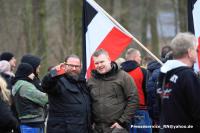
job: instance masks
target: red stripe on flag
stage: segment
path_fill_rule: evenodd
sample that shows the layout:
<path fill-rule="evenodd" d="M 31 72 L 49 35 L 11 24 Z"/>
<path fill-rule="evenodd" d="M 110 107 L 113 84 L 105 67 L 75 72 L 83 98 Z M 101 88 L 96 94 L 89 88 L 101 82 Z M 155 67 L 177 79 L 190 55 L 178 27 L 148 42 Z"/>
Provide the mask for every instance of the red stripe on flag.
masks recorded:
<path fill-rule="evenodd" d="M 101 49 L 101 48 L 107 51 L 109 54 L 112 61 L 116 60 L 121 54 L 126 47 L 131 43 L 132 39 L 132 38 L 128 36 L 124 33 L 115 27 L 112 28 L 112 29 L 105 38 L 100 44 L 97 48 L 96 50 Z M 91 56 L 91 60 L 90 65 L 87 71 L 87 78 L 91 77 L 90 76 L 91 70 L 95 69 L 94 68 L 94 63 L 92 58 Z"/>
<path fill-rule="evenodd" d="M 198 51 L 198 54 L 197 52 L 198 55 L 197 54 L 198 57 L 198 61 L 199 71 L 200 69 L 200 36 L 198 39 L 198 49 L 197 47 Z"/>

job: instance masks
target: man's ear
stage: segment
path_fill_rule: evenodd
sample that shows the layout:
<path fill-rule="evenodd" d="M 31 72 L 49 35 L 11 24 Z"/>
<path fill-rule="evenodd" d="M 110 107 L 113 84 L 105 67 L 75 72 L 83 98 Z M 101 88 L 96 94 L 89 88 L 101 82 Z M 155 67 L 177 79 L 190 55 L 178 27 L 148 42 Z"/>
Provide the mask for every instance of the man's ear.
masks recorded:
<path fill-rule="evenodd" d="M 190 48 L 186 51 L 188 51 L 188 57 L 191 57 L 192 52 L 192 48 Z"/>

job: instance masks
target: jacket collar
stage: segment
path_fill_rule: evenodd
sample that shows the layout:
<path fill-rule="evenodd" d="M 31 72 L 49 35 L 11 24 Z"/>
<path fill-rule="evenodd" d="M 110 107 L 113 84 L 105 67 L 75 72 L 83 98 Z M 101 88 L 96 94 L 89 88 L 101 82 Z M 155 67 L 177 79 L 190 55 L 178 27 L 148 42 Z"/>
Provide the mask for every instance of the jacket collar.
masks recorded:
<path fill-rule="evenodd" d="M 178 68 L 178 67 L 187 66 L 187 65 L 180 61 L 176 60 L 169 60 L 162 66 L 160 71 L 163 73 L 167 73 L 167 72 L 172 70 Z"/>
<path fill-rule="evenodd" d="M 96 71 L 97 70 L 92 70 L 92 72 L 91 73 L 94 78 L 101 79 L 99 78 L 103 79 L 101 78 L 107 78 L 112 76 L 116 74 L 117 72 L 118 70 L 119 72 L 119 67 L 118 66 L 115 62 L 111 62 L 111 67 L 112 67 L 110 71 L 104 74 L 101 74 Z"/>
<path fill-rule="evenodd" d="M 139 67 L 138 63 L 135 61 L 127 61 L 121 64 L 123 70 L 127 72 L 129 72 L 137 68 L 138 67 Z"/>

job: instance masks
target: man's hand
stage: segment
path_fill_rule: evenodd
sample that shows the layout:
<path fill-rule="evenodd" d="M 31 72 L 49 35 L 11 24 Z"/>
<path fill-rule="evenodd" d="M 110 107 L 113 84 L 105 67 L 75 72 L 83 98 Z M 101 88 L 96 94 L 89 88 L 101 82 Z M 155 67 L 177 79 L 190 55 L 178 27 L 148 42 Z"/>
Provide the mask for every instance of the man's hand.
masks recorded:
<path fill-rule="evenodd" d="M 110 128 L 115 128 L 122 129 L 124 127 L 120 126 L 116 121 Z"/>

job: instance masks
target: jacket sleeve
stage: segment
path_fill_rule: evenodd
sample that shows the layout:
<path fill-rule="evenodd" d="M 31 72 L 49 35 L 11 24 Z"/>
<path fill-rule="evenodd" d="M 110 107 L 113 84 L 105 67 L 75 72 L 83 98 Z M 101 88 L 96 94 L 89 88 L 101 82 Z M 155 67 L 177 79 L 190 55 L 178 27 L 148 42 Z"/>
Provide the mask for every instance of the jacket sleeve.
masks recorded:
<path fill-rule="evenodd" d="M 55 95 L 59 93 L 60 92 L 59 88 L 57 84 L 57 79 L 59 79 L 55 77 L 53 78 L 51 77 L 49 73 L 43 78 L 42 83 L 42 87 L 44 91 L 45 92 L 49 94 L 51 94 Z"/>
<path fill-rule="evenodd" d="M 136 90 L 136 86 L 133 80 L 132 79 L 127 73 L 123 72 L 123 84 L 124 94 L 127 101 L 127 104 L 125 108 L 124 112 L 121 116 L 117 121 L 121 126 L 126 127 L 124 126 L 128 123 L 130 123 L 131 119 L 132 119 L 135 112 L 138 107 L 138 101 L 139 103 L 137 88 Z"/>
<path fill-rule="evenodd" d="M 39 104 L 41 106 L 45 106 L 47 104 L 48 100 L 48 96 L 44 93 L 37 89 L 33 86 L 24 86 L 26 85 L 22 86 L 22 89 L 21 87 L 19 94 L 20 92 L 20 96 L 24 97 L 30 100 L 35 103 Z"/>

